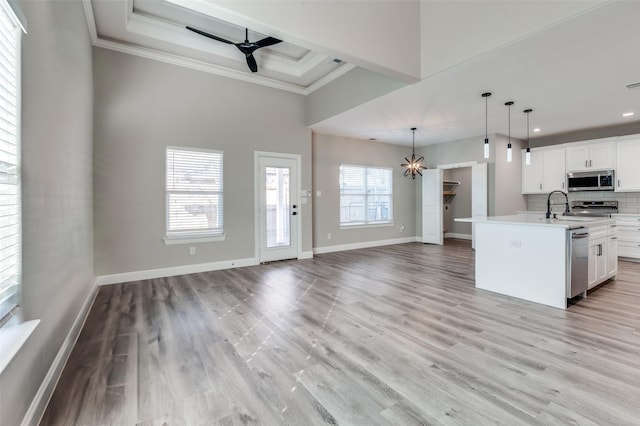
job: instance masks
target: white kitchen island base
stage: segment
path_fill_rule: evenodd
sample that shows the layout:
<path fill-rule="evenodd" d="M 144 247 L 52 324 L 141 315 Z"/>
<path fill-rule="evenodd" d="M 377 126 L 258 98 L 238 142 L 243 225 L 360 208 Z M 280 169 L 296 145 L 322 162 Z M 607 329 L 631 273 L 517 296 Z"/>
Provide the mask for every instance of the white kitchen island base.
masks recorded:
<path fill-rule="evenodd" d="M 482 289 L 562 309 L 567 308 L 567 295 L 571 294 L 571 229 L 580 228 L 596 229 L 597 226 L 614 224 L 613 219 L 561 217 L 546 220 L 543 214 L 519 214 L 508 216 L 500 216 L 481 218 L 456 218 L 455 221 L 475 223 L 475 249 L 476 287 Z M 617 268 L 613 264 L 610 269 L 614 272 Z"/>
<path fill-rule="evenodd" d="M 569 268 L 569 252 L 567 227 L 528 226 L 517 223 L 482 222 L 476 224 L 476 287 L 482 289 L 563 309 L 567 307 L 566 290 L 570 279 Z"/>

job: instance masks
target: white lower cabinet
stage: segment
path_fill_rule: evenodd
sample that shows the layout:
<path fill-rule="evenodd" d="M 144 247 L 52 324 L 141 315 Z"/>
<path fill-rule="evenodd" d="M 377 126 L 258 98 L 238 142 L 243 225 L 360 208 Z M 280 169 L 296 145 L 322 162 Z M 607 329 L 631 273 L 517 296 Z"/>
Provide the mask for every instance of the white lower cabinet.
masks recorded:
<path fill-rule="evenodd" d="M 617 272 L 617 256 L 618 250 L 617 229 L 616 224 L 591 227 L 589 229 L 589 245 L 588 268 L 588 290 L 607 280 L 615 276 Z"/>
<path fill-rule="evenodd" d="M 640 215 L 630 215 L 623 214 L 619 215 L 616 215 L 616 222 L 618 230 L 618 251 L 617 256 L 622 257 L 640 259 Z"/>

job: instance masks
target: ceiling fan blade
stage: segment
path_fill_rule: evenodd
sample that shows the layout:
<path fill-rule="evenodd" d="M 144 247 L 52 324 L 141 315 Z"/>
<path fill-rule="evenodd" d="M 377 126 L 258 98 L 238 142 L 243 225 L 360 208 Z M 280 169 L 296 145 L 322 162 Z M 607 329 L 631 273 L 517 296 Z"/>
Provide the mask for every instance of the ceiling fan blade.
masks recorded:
<path fill-rule="evenodd" d="M 281 42 L 283 41 L 273 37 L 267 37 L 254 43 L 258 48 L 260 48 L 273 45 Z"/>
<path fill-rule="evenodd" d="M 202 31 L 189 26 L 186 26 L 187 29 L 196 33 L 204 36 L 224 43 L 231 44 L 235 44 L 235 43 L 217 36 Z"/>
<path fill-rule="evenodd" d="M 254 54 L 250 54 L 246 56 L 246 60 L 250 70 L 253 72 L 257 72 L 258 69 L 256 61 L 253 55 Z"/>

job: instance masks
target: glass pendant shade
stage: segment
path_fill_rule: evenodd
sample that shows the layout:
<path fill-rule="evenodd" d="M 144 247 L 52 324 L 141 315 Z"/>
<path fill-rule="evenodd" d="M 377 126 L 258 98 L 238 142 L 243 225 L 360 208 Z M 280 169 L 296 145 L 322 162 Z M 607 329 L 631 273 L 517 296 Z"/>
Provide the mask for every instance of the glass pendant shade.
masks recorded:
<path fill-rule="evenodd" d="M 491 95 L 491 93 L 490 92 L 486 92 L 482 94 L 482 96 L 485 100 L 485 133 L 484 146 L 484 150 L 483 154 L 485 159 L 488 159 L 490 156 L 490 149 L 488 135 L 488 99 Z"/>
<path fill-rule="evenodd" d="M 526 109 L 523 111 L 526 115 L 527 119 L 527 147 L 525 155 L 525 165 L 531 165 L 531 156 L 529 138 L 529 113 L 532 112 L 532 109 Z"/>
<path fill-rule="evenodd" d="M 508 135 L 507 156 L 507 162 L 512 162 L 512 145 L 510 141 L 510 113 L 511 107 L 514 103 L 513 101 L 505 102 L 505 106 L 508 106 Z"/>

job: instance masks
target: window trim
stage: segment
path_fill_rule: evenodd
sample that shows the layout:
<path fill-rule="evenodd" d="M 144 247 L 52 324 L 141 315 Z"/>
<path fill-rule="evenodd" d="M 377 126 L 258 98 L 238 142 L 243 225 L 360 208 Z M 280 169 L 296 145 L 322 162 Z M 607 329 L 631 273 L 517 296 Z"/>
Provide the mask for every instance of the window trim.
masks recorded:
<path fill-rule="evenodd" d="M 22 142 L 21 138 L 22 108 L 22 93 L 21 89 L 22 73 L 21 67 L 22 61 L 22 35 L 26 32 L 23 24 L 10 3 L 5 0 L 0 0 L 0 8 L 14 26 L 15 44 L 15 63 L 10 65 L 15 65 L 15 77 L 16 91 L 12 93 L 15 97 L 15 123 L 9 123 L 15 125 L 16 171 L 16 210 L 17 226 L 16 243 L 2 248 L 3 250 L 13 246 L 17 248 L 17 266 L 15 292 L 6 298 L 5 302 L 13 297 L 15 301 L 14 305 L 5 304 L 6 312 L 0 319 L 0 330 L 11 328 L 22 323 L 21 300 L 22 302 L 22 255 L 23 237 L 22 222 L 23 218 L 22 209 Z"/>
<path fill-rule="evenodd" d="M 198 243 L 223 241 L 227 238 L 224 229 L 224 152 L 219 150 L 170 145 L 165 146 L 165 177 L 164 181 L 165 193 L 165 235 L 163 239 L 165 245 L 189 244 Z M 167 186 L 168 160 L 168 150 L 176 150 L 192 152 L 198 152 L 218 154 L 221 156 L 221 165 L 220 176 L 222 176 L 222 189 L 219 191 L 194 191 L 174 190 L 170 191 Z M 177 231 L 169 232 L 170 220 L 170 208 L 169 193 L 209 194 L 219 194 L 223 200 L 222 225 L 219 232 L 206 230 L 201 231 L 189 230 L 175 232 Z"/>
<path fill-rule="evenodd" d="M 390 197 L 390 219 L 383 221 L 370 221 L 366 220 L 366 209 L 365 212 L 365 221 L 361 222 L 342 222 L 339 213 L 338 224 L 340 229 L 367 228 L 376 228 L 380 227 L 391 226 L 394 224 L 393 205 L 393 168 L 384 166 L 363 165 L 349 164 L 339 164 L 339 175 L 341 167 L 363 168 L 365 172 L 365 180 L 366 178 L 367 169 L 378 169 L 387 170 L 390 174 L 390 186 L 391 192 L 388 194 L 369 194 L 365 192 L 364 194 L 343 194 L 339 183 L 339 209 L 342 209 L 342 195 L 361 195 L 365 197 L 365 206 L 367 205 L 368 197 L 370 196 L 383 195 Z M 366 179 L 365 181 L 365 189 L 366 187 Z"/>

